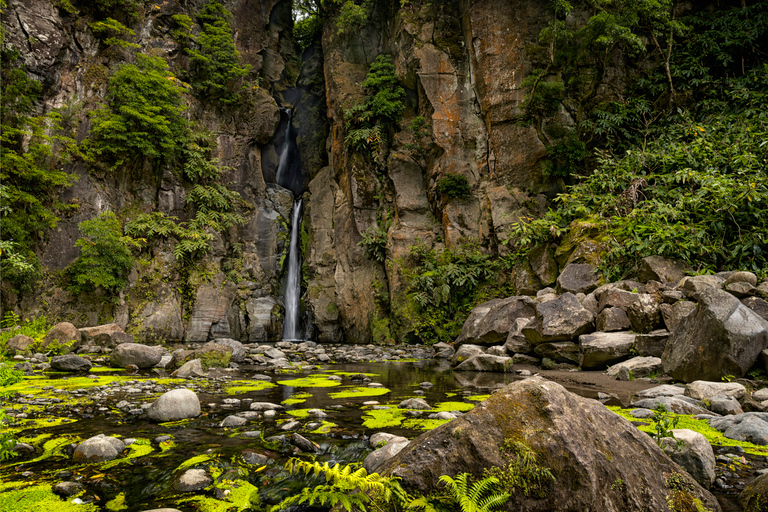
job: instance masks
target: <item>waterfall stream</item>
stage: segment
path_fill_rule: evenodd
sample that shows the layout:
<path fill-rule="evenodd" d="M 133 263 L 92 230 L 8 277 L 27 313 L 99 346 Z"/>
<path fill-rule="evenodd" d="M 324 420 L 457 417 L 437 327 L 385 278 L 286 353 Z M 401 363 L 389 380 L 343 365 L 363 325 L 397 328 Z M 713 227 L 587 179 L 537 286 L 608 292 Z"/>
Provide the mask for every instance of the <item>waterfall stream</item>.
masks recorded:
<path fill-rule="evenodd" d="M 285 314 L 282 340 L 294 340 L 299 339 L 299 327 L 301 283 L 300 275 L 301 269 L 301 258 L 299 246 L 299 229 L 301 218 L 302 199 L 298 199 L 294 203 L 292 211 L 292 219 L 286 284 L 285 291 Z"/>

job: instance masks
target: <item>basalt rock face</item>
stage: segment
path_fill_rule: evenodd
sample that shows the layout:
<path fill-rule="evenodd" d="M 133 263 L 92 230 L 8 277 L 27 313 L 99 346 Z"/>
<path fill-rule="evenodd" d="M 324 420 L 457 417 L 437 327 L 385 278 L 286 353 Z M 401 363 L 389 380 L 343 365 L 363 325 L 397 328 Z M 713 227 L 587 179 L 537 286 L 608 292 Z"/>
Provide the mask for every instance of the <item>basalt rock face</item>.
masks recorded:
<path fill-rule="evenodd" d="M 719 511 L 720 507 L 714 497 L 697 483 L 679 466 L 667 457 L 648 435 L 609 411 L 598 402 L 572 394 L 559 385 L 538 376 L 514 383 L 497 392 L 470 412 L 417 438 L 379 469 L 380 474 L 400 477 L 405 489 L 427 495 L 437 489 L 439 476 L 471 472 L 477 479 L 483 475 L 483 469 L 495 466 L 507 467 L 511 455 L 502 447 L 515 443 L 526 446 L 535 453 L 538 465 L 549 468 L 555 480 L 527 496 L 522 492 L 514 492 L 504 510 L 549 511 L 624 511 L 668 510 L 668 499 L 673 495 L 675 485 L 687 489 L 691 499 L 700 499 L 709 510 Z"/>

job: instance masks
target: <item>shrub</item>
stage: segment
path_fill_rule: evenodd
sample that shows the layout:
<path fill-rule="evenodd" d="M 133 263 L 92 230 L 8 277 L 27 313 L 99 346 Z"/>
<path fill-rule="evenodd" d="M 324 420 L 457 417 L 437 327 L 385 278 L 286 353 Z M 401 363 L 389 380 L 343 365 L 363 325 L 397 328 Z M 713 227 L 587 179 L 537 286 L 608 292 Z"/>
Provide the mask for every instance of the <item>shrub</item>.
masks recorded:
<path fill-rule="evenodd" d="M 452 198 L 457 198 L 459 199 L 467 197 L 471 192 L 469 185 L 468 180 L 464 175 L 453 173 L 448 173 L 438 181 L 438 189 L 440 193 Z"/>
<path fill-rule="evenodd" d="M 352 0 L 346 0 L 342 4 L 337 21 L 338 35 L 346 35 L 353 34 L 363 27 L 367 22 L 373 7 L 373 0 L 364 0 L 360 5 Z"/>
<path fill-rule="evenodd" d="M 379 262 L 383 262 L 386 258 L 387 231 L 377 225 L 361 233 L 362 239 L 357 245 L 363 246 L 367 255 L 372 259 Z"/>
<path fill-rule="evenodd" d="M 130 48 L 139 48 L 140 45 L 130 42 L 125 38 L 135 36 L 135 32 L 118 21 L 112 18 L 107 18 L 106 20 L 97 22 L 90 23 L 89 25 L 97 37 L 103 37 L 105 44 L 125 49 Z"/>
<path fill-rule="evenodd" d="M 81 253 L 77 260 L 69 267 L 68 272 L 70 279 L 70 289 L 75 293 L 90 291 L 101 288 L 110 293 L 114 293 L 126 287 L 128 273 L 133 265 L 133 257 L 131 253 L 131 247 L 137 247 L 138 243 L 129 236 L 123 236 L 121 223 L 112 212 L 106 212 L 87 221 L 82 222 L 78 226 L 83 236 L 76 241 L 75 245 L 81 248 Z"/>

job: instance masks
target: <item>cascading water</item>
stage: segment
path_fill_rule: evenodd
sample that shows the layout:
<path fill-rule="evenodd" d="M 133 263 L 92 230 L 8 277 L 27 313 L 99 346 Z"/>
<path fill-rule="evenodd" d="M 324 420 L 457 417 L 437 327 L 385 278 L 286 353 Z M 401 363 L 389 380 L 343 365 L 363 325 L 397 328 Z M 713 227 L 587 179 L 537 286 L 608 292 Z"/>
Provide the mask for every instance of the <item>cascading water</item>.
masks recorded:
<path fill-rule="evenodd" d="M 288 122 L 279 161 L 276 177 L 276 182 L 281 186 L 292 191 L 295 198 L 292 213 L 291 230 L 284 298 L 285 312 L 282 340 L 295 340 L 300 338 L 300 334 L 301 258 L 299 246 L 299 229 L 301 221 L 302 200 L 300 199 L 304 186 L 304 177 L 301 171 L 301 165 L 292 131 L 292 111 L 287 109 Z"/>
<path fill-rule="evenodd" d="M 283 340 L 295 340 L 299 338 L 300 299 L 301 289 L 300 275 L 301 263 L 300 251 L 298 246 L 299 232 L 299 228 L 301 217 L 302 200 L 298 199 L 294 203 L 292 211 L 292 219 L 285 295 L 285 316 L 283 328 Z"/>

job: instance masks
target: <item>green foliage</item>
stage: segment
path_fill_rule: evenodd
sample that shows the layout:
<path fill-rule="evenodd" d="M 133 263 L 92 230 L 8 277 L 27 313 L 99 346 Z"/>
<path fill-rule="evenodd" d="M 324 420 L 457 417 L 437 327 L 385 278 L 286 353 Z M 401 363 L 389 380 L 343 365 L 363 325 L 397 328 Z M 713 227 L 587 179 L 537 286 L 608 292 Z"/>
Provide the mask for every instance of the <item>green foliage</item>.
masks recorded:
<path fill-rule="evenodd" d="M 342 3 L 337 21 L 338 35 L 349 35 L 354 34 L 362 28 L 367 23 L 373 8 L 373 0 L 363 0 L 361 4 L 357 4 L 354 0 L 347 0 Z M 334 0 L 338 3 L 342 2 L 339 0 Z"/>
<path fill-rule="evenodd" d="M 390 127 L 399 123 L 405 108 L 405 90 L 399 86 L 392 58 L 388 55 L 379 55 L 371 65 L 365 81 L 362 84 L 368 95 L 365 99 L 344 111 L 347 135 L 345 141 L 347 148 L 371 156 L 376 153 L 383 138 L 388 135 L 388 131 Z"/>
<path fill-rule="evenodd" d="M 140 157 L 148 158 L 155 162 L 170 162 L 179 156 L 188 132 L 187 122 L 182 115 L 185 109 L 183 98 L 185 87 L 170 71 L 167 64 L 162 58 L 138 54 L 136 64 L 122 64 L 110 79 L 106 99 L 107 103 L 93 112 L 88 152 L 92 158 L 104 157 L 116 166 L 124 164 Z"/>
<path fill-rule="evenodd" d="M 521 492 L 526 496 L 533 496 L 537 498 L 544 498 L 549 491 L 549 484 L 556 480 L 548 467 L 542 467 L 538 462 L 536 454 L 528 445 L 519 441 L 506 440 L 502 452 L 510 457 L 510 461 L 506 468 L 498 467 L 486 468 L 483 475 L 495 477 L 499 480 L 500 484 L 511 493 L 517 493 Z"/>
<path fill-rule="evenodd" d="M 318 41 L 322 33 L 322 21 L 319 15 L 315 14 L 311 14 L 295 21 L 294 24 L 293 35 L 302 53 L 311 46 Z"/>
<path fill-rule="evenodd" d="M 376 225 L 361 233 L 362 239 L 357 245 L 363 246 L 368 257 L 379 262 L 384 262 L 386 258 L 387 230 L 380 226 Z"/>
<path fill-rule="evenodd" d="M 408 126 L 408 130 L 412 132 L 413 137 L 412 141 L 403 145 L 403 149 L 415 151 L 418 156 L 422 156 L 426 151 L 426 144 L 428 144 L 431 132 L 430 127 L 426 119 L 422 116 L 417 116 L 411 120 Z"/>
<path fill-rule="evenodd" d="M 292 457 L 285 466 L 292 473 L 312 474 L 316 477 L 324 476 L 326 484 L 303 488 L 301 493 L 287 498 L 269 510 L 275 511 L 282 510 L 291 505 L 298 505 L 303 504 L 334 507 L 339 505 L 349 512 L 354 508 L 363 512 L 370 509 L 383 510 L 382 505 L 398 502 L 403 499 L 405 495 L 395 477 L 382 477 L 376 473 L 368 474 L 365 469 L 352 464 L 346 465 L 337 464 L 332 466 L 328 463 L 308 462 Z"/>
<path fill-rule="evenodd" d="M 112 18 L 105 19 L 107 20 L 90 23 L 89 25 L 98 38 L 104 38 L 105 44 L 125 49 L 132 48 L 138 48 L 141 46 L 127 40 L 127 38 L 135 36 L 135 32 L 118 21 Z"/>
<path fill-rule="evenodd" d="M 15 449 L 17 442 L 14 436 L 7 432 L 0 432 L 0 462 L 13 458 L 16 454 Z M 0 409 L 0 426 L 4 427 L 9 420 L 4 409 Z M 0 365 L 0 369 L 2 369 L 3 365 Z"/>
<path fill-rule="evenodd" d="M 21 382 L 24 378 L 24 373 L 4 363 L 0 363 L 0 388 L 10 386 L 18 382 Z"/>
<path fill-rule="evenodd" d="M 711 512 L 703 504 L 700 499 L 693 494 L 696 490 L 695 486 L 680 473 L 673 473 L 669 475 L 665 475 L 665 479 L 669 492 L 666 498 L 667 504 L 672 512 Z"/>
<path fill-rule="evenodd" d="M 453 478 L 448 475 L 442 475 L 440 479 L 446 486 L 450 496 L 461 512 L 489 512 L 502 506 L 508 501 L 511 495 L 507 492 L 501 492 L 499 479 L 492 476 L 486 477 L 477 481 L 470 486 L 469 481 L 470 473 L 462 473 Z"/>
<path fill-rule="evenodd" d="M 81 253 L 77 260 L 69 267 L 70 289 L 75 293 L 90 291 L 101 288 L 110 293 L 115 293 L 126 287 L 128 274 L 133 265 L 132 247 L 137 247 L 138 243 L 129 236 L 124 236 L 121 223 L 112 212 L 104 212 L 96 217 L 80 223 L 78 227 L 83 237 L 78 239 L 74 245 L 81 248 Z"/>
<path fill-rule="evenodd" d="M 45 316 L 21 319 L 11 311 L 7 311 L 2 321 L 2 328 L 12 328 L 0 333 L 0 352 L 4 349 L 8 341 L 13 337 L 17 335 L 25 335 L 34 338 L 37 342 L 42 343 L 43 338 L 51 328 L 51 324 Z"/>
<path fill-rule="evenodd" d="M 191 29 L 192 29 L 193 21 L 189 16 L 181 14 L 172 15 L 171 19 L 173 23 L 171 34 L 172 38 L 178 43 L 181 48 L 188 48 L 190 44 L 194 39 Z"/>
<path fill-rule="evenodd" d="M 584 169 L 584 162 L 588 155 L 586 145 L 583 141 L 579 140 L 577 133 L 572 130 L 568 135 L 562 138 L 547 148 L 549 160 L 545 165 L 544 173 L 547 178 L 554 179 L 559 178 L 566 179 L 574 175 L 582 174 L 580 171 Z"/>
<path fill-rule="evenodd" d="M 676 428 L 679 420 L 678 417 L 671 415 L 663 404 L 659 403 L 653 410 L 654 414 L 652 418 L 654 431 L 651 435 L 656 441 L 659 447 L 661 447 L 665 438 L 670 438 L 676 441 L 676 449 L 679 449 L 683 446 L 684 442 L 676 439 L 672 430 Z"/>
<path fill-rule="evenodd" d="M 0 268 L 3 277 L 19 290 L 28 290 L 40 272 L 40 263 L 33 246 L 45 238 L 47 230 L 57 226 L 60 213 L 72 208 L 57 201 L 58 190 L 74 183 L 75 176 L 61 170 L 61 164 L 78 152 L 74 140 L 60 134 L 61 116 L 57 113 L 50 113 L 44 116 L 34 116 L 36 102 L 40 99 L 41 84 L 27 75 L 16 50 L 5 47 L 0 54 L 0 77 L 3 85 L 0 91 L 0 220 Z"/>
<path fill-rule="evenodd" d="M 448 173 L 438 181 L 437 187 L 441 194 L 447 195 L 447 197 L 460 199 L 468 197 L 471 191 L 468 180 L 464 175 L 453 173 Z"/>
<path fill-rule="evenodd" d="M 193 46 L 187 50 L 191 61 L 190 78 L 193 88 L 193 93 L 199 98 L 205 100 L 213 99 L 225 104 L 233 104 L 239 101 L 243 78 L 250 72 L 250 66 L 242 66 L 239 54 L 235 48 L 231 23 L 232 14 L 218 1 L 213 0 L 203 6 L 196 18 L 202 29 Z"/>

